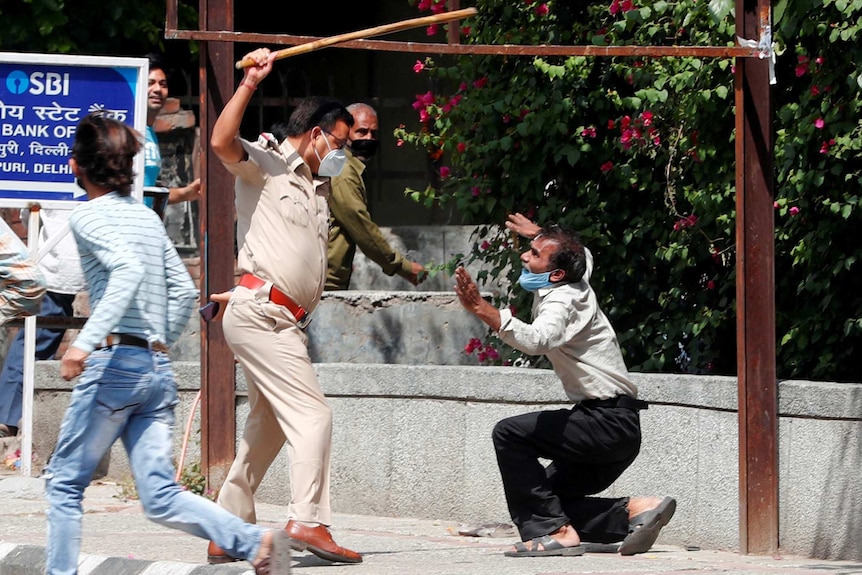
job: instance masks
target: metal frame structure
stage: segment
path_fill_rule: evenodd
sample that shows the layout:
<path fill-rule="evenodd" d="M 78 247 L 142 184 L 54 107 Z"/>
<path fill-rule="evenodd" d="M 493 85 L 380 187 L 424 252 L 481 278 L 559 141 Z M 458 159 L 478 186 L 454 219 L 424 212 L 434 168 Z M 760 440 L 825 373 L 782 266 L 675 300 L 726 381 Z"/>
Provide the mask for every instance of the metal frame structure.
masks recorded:
<path fill-rule="evenodd" d="M 611 46 L 509 45 L 459 45 L 457 26 L 449 25 L 448 44 L 362 40 L 339 43 L 338 48 L 435 54 L 533 56 L 621 56 L 735 58 L 736 141 L 737 353 L 739 444 L 739 490 L 740 552 L 747 554 L 775 554 L 778 550 L 778 429 L 774 284 L 773 162 L 773 109 L 770 83 L 771 49 L 771 0 L 736 0 L 736 27 L 738 38 L 754 38 L 758 47 Z M 178 30 L 177 0 L 168 0 L 165 38 L 201 41 L 200 76 L 201 141 L 207 142 L 217 115 L 234 92 L 234 42 L 286 45 L 296 45 L 321 39 L 310 36 L 234 32 L 234 0 L 199 0 L 199 30 Z M 222 483 L 235 452 L 235 364 L 218 324 L 203 325 L 201 334 L 202 388 L 202 464 L 211 483 Z M 229 289 L 234 283 L 233 258 L 223 257 L 233 251 L 233 233 L 230 209 L 233 203 L 232 179 L 204 144 L 200 165 L 206 192 L 201 202 L 202 273 L 200 282 L 205 294 Z M 449 0 L 451 10 L 458 9 L 458 0 Z"/>

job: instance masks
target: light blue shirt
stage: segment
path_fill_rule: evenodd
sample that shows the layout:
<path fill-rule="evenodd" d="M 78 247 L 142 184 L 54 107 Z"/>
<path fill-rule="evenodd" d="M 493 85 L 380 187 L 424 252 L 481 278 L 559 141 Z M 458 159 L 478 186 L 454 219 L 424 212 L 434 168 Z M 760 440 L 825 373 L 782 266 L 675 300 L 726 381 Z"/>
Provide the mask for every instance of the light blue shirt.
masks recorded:
<path fill-rule="evenodd" d="M 112 192 L 76 207 L 70 217 L 71 228 L 77 242 L 83 271 L 89 287 L 91 315 L 72 346 L 91 353 L 109 333 L 123 333 L 170 345 L 176 341 L 187 324 L 198 293 L 195 285 L 156 213 L 131 197 Z"/>
<path fill-rule="evenodd" d="M 144 148 L 144 186 L 149 187 L 156 186 L 161 169 L 161 155 L 158 140 L 155 131 L 152 126 L 147 126 Z"/>

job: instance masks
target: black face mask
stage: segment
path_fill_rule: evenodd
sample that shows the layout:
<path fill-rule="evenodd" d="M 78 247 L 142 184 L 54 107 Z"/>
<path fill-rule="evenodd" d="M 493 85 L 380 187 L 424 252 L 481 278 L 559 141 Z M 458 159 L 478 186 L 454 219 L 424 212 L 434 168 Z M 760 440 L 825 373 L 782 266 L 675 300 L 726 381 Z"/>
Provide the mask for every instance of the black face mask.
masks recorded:
<path fill-rule="evenodd" d="M 374 156 L 379 146 L 379 141 L 375 139 L 362 139 L 360 140 L 355 140 L 350 143 L 350 149 L 354 156 L 362 158 L 370 158 Z"/>

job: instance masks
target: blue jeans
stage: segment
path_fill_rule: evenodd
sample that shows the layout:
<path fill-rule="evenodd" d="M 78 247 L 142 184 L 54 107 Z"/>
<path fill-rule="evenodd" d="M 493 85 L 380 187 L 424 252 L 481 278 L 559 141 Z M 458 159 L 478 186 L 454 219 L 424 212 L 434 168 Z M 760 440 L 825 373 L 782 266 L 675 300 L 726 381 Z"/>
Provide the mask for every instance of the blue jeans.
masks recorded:
<path fill-rule="evenodd" d="M 128 454 L 139 497 L 147 517 L 155 522 L 211 540 L 231 556 L 253 560 L 258 553 L 264 529 L 247 523 L 208 500 L 184 490 L 174 480 L 175 470 L 172 461 L 172 432 L 177 391 L 168 355 L 132 346 L 119 345 L 91 353 L 75 388 L 63 421 L 54 455 L 46 473 L 46 496 L 49 504 L 46 561 L 46 574 L 51 575 L 76 575 L 81 542 L 82 498 L 96 466 L 117 438 L 121 438 Z"/>
<path fill-rule="evenodd" d="M 24 339 L 25 331 L 21 327 L 9 348 L 0 375 L 0 423 L 16 427 L 22 416 L 22 403 L 24 351 Z M 66 329 L 49 329 L 37 328 L 35 338 L 35 359 L 40 360 L 53 359 L 63 339 Z M 55 293 L 49 291 L 43 299 L 39 313 L 40 317 L 58 316 L 70 318 L 73 314 L 73 303 L 76 295 Z"/>

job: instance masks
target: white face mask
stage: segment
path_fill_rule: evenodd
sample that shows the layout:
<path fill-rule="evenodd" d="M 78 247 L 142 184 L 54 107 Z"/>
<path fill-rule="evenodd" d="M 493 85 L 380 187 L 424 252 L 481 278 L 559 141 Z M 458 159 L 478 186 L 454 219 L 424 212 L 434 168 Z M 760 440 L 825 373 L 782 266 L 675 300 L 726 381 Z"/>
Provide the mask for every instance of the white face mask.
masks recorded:
<path fill-rule="evenodd" d="M 325 133 L 321 128 L 321 133 L 330 151 L 321 159 L 317 151 L 316 147 L 313 148 L 316 156 L 320 162 L 317 174 L 322 177 L 335 177 L 340 175 L 346 161 L 346 155 L 343 149 L 333 149 L 330 145 L 328 140 L 325 135 Z"/>

